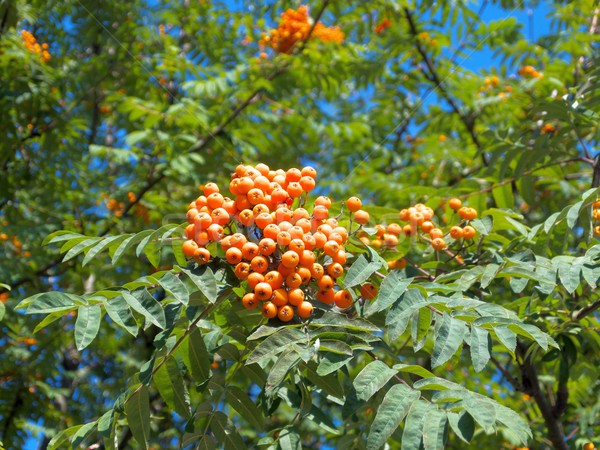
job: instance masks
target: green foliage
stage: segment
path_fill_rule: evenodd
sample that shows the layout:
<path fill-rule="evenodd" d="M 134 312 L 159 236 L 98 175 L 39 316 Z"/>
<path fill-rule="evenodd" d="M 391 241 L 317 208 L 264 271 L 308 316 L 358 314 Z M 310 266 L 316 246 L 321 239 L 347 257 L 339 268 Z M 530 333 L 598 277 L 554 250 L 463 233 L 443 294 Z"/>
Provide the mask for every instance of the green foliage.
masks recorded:
<path fill-rule="evenodd" d="M 600 164 L 597 155 L 600 109 L 598 10 L 594 2 L 419 2 L 313 3 L 309 14 L 345 32 L 343 44 L 310 41 L 290 55 L 269 53 L 260 59 L 259 36 L 276 25 L 280 13 L 299 4 L 285 1 L 243 9 L 217 2 L 54 2 L 0 0 L 0 345 L 0 448 L 23 448 L 33 435 L 43 448 L 283 448 L 501 448 L 579 448 L 599 435 L 600 250 L 594 204 L 599 198 Z M 240 283 L 218 254 L 209 266 L 186 261 L 181 249 L 185 206 L 199 195 L 198 186 L 214 180 L 224 186 L 240 160 L 284 168 L 312 164 L 319 170 L 319 192 L 338 200 L 359 194 L 372 220 L 362 231 L 371 236 L 371 247 L 350 236 L 348 268 L 338 282 L 352 293 L 354 305 L 346 310 L 317 302 L 310 321 L 265 321 L 257 311 L 244 310 L 238 297 Z M 445 229 L 461 222 L 446 203 L 452 196 L 479 210 L 474 241 L 447 239 L 447 252 L 433 252 L 427 240 L 402 237 L 397 248 L 376 249 L 374 224 L 397 223 L 398 211 L 420 201 L 436 211 L 434 222 Z M 532 8 L 532 17 L 549 16 L 548 32 L 533 31 L 515 15 L 515 8 Z M 23 44 L 23 28 L 48 45 L 49 61 Z M 360 297 L 360 286 L 368 280 L 380 290 L 371 302 Z M 482 49 L 495 57 L 487 67 L 473 69 Z M 396 270 L 387 264 L 404 258 L 407 266 Z"/>

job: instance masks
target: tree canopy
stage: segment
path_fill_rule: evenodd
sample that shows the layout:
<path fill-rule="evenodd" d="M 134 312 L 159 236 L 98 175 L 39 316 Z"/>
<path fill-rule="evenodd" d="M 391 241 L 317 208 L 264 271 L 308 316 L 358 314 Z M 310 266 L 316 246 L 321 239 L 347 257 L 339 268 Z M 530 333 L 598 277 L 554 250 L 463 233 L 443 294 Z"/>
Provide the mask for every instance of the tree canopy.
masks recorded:
<path fill-rule="evenodd" d="M 600 105 L 598 5 L 591 1 L 476 1 L 264 2 L 189 0 L 74 0 L 0 0 L 0 444 L 0 448 L 227 448 L 402 448 L 592 449 L 600 428 L 600 300 L 597 289 L 600 278 L 600 159 L 598 151 Z"/>

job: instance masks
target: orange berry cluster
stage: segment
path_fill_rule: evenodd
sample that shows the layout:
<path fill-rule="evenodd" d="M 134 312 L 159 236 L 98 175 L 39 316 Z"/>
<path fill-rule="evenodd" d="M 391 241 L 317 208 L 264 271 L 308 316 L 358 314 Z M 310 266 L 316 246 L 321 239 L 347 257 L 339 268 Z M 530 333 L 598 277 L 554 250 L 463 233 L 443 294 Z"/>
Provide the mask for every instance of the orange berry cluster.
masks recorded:
<path fill-rule="evenodd" d="M 189 223 L 185 230 L 186 239 L 182 248 L 184 255 L 193 259 L 199 264 L 207 264 L 219 251 L 218 245 L 212 252 L 207 247 L 211 242 L 219 243 L 221 252 L 246 290 L 241 302 L 248 310 L 261 306 L 262 315 L 269 319 L 277 317 L 284 322 L 291 321 L 295 314 L 304 319 L 310 317 L 313 310 L 312 299 L 346 308 L 352 305 L 352 296 L 348 291 L 337 289 L 336 279 L 344 273 L 347 258 L 344 246 L 348 238 L 348 230 L 338 224 L 337 219 L 328 215 L 332 202 L 328 197 L 319 196 L 310 211 L 303 207 L 307 194 L 315 188 L 317 171 L 311 167 L 272 170 L 262 163 L 255 166 L 239 165 L 232 175 L 229 188 L 232 197 L 224 197 L 215 183 L 203 185 L 203 194 L 189 205 L 186 217 Z M 347 205 L 357 223 L 365 223 L 369 220 L 368 213 L 360 209 L 362 201 L 355 197 L 348 200 Z"/>
<path fill-rule="evenodd" d="M 518 70 L 518 74 L 525 77 L 535 78 L 539 78 L 543 77 L 543 74 L 537 71 L 533 66 L 529 65 L 523 67 Z"/>
<path fill-rule="evenodd" d="M 270 30 L 269 34 L 264 34 L 259 43 L 261 47 L 270 47 L 278 53 L 284 53 L 289 54 L 296 43 L 307 39 L 311 29 L 311 24 L 307 6 L 303 5 L 296 10 L 289 9 L 282 14 L 282 19 L 277 29 Z M 326 27 L 319 21 L 312 31 L 311 38 L 317 38 L 324 42 L 333 42 L 342 43 L 344 39 L 344 33 L 337 27 Z"/>
<path fill-rule="evenodd" d="M 25 30 L 22 30 L 21 33 L 24 45 L 28 50 L 36 54 L 40 55 L 41 61 L 45 63 L 51 59 L 51 55 L 48 51 L 49 46 L 46 42 L 41 44 L 37 43 L 36 39 L 33 34 Z"/>
<path fill-rule="evenodd" d="M 376 25 L 375 29 L 375 33 L 379 34 L 392 25 L 392 22 L 387 18 L 383 18 L 380 23 Z"/>
<path fill-rule="evenodd" d="M 542 134 L 554 134 L 556 131 L 556 127 L 553 125 L 549 123 L 544 123 L 540 130 Z"/>
<path fill-rule="evenodd" d="M 453 240 L 465 239 L 470 240 L 475 237 L 476 231 L 472 226 L 466 225 L 462 227 L 458 225 L 454 226 L 446 233 L 433 222 L 434 210 L 421 203 L 399 211 L 399 217 L 402 222 L 407 222 L 403 225 L 394 222 L 387 225 L 379 224 L 375 226 L 376 231 L 372 240 L 365 232 L 359 236 L 362 242 L 377 249 L 384 247 L 389 249 L 396 248 L 399 242 L 399 238 L 402 234 L 407 237 L 421 237 L 429 242 L 435 251 L 445 250 L 447 244 L 444 239 L 448 234 Z M 452 198 L 447 205 L 459 215 L 461 219 L 468 222 L 477 218 L 477 211 L 473 208 L 462 206 L 462 202 L 456 198 Z M 404 260 L 399 260 L 390 266 L 390 268 L 403 268 L 405 264 Z"/>
<path fill-rule="evenodd" d="M 600 223 L 600 201 L 596 201 L 593 203 L 592 216 L 593 218 L 596 223 Z M 593 230 L 594 232 L 594 236 L 596 237 L 600 237 L 600 225 L 596 225 Z"/>

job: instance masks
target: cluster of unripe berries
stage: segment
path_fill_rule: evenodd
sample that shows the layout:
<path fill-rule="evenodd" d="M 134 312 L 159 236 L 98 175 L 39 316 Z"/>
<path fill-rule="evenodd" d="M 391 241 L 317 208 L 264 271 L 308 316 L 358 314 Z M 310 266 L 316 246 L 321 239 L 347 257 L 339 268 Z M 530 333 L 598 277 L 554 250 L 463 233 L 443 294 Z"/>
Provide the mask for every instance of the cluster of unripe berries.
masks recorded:
<path fill-rule="evenodd" d="M 470 240 L 476 236 L 476 230 L 470 225 L 466 224 L 462 226 L 458 225 L 452 226 L 446 233 L 433 222 L 434 210 L 424 204 L 418 203 L 399 212 L 399 218 L 405 224 L 392 223 L 385 225 L 379 224 L 375 226 L 376 232 L 371 238 L 365 232 L 360 235 L 361 241 L 377 249 L 383 247 L 394 248 L 398 245 L 400 236 L 404 235 L 408 238 L 417 237 L 428 241 L 432 248 L 437 251 L 444 250 L 447 245 L 445 238 L 449 236 L 455 240 L 465 239 Z M 477 218 L 477 211 L 473 208 L 462 206 L 462 202 L 456 198 L 452 198 L 447 204 L 463 221 L 468 222 Z"/>
<path fill-rule="evenodd" d="M 347 309 L 352 303 L 352 296 L 347 290 L 339 289 L 336 280 L 344 273 L 347 256 L 344 247 L 349 235 L 348 230 L 338 224 L 337 218 L 330 217 L 331 198 L 318 196 L 310 210 L 303 207 L 308 193 L 315 188 L 316 170 L 312 167 L 273 170 L 263 163 L 254 166 L 238 165 L 229 182 L 230 198 L 222 195 L 216 183 L 209 183 L 203 186 L 203 194 L 189 205 L 186 217 L 189 223 L 185 230 L 186 240 L 183 244 L 183 253 L 201 265 L 209 262 L 213 256 L 222 255 L 247 290 L 241 300 L 244 307 L 251 309 L 261 307 L 262 316 L 270 319 L 276 317 L 286 323 L 296 315 L 304 319 L 310 317 L 313 310 L 313 299 Z M 361 201 L 354 196 L 345 203 L 357 223 L 368 223 L 369 215 L 361 209 Z"/>
<path fill-rule="evenodd" d="M 279 24 L 278 28 L 270 30 L 269 34 L 264 34 L 259 43 L 262 47 L 269 47 L 278 53 L 290 53 L 295 44 L 305 40 L 309 37 L 318 39 L 324 42 L 336 42 L 341 43 L 344 39 L 344 33 L 337 27 L 326 27 L 320 21 L 315 25 L 312 34 L 310 31 L 312 27 L 307 6 L 302 5 L 297 10 L 289 9 L 281 15 L 282 19 Z"/>
<path fill-rule="evenodd" d="M 40 55 L 41 62 L 46 62 L 50 60 L 51 56 L 48 51 L 49 47 L 47 43 L 39 44 L 33 34 L 26 30 L 22 30 L 21 35 L 25 48 L 33 53 Z"/>

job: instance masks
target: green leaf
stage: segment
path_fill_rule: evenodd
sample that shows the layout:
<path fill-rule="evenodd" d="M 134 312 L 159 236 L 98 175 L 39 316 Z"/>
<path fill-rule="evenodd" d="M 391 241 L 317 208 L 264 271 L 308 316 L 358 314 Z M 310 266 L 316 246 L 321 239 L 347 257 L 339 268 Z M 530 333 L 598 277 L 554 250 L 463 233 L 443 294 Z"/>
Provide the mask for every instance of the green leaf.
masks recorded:
<path fill-rule="evenodd" d="M 207 380 L 210 374 L 210 367 L 212 362 L 212 358 L 208 352 L 201 332 L 198 328 L 194 328 L 189 334 L 187 338 L 183 340 L 178 350 L 179 354 L 191 373 L 193 378 L 196 383 L 202 383 Z"/>
<path fill-rule="evenodd" d="M 494 403 L 482 396 L 469 396 L 462 402 L 465 409 L 484 430 L 488 434 L 493 432 L 494 428 L 493 428 L 496 421 L 496 409 Z"/>
<path fill-rule="evenodd" d="M 244 419 L 255 429 L 260 431 L 264 426 L 264 420 L 263 415 L 254 402 L 250 399 L 248 394 L 237 387 L 233 386 L 228 388 L 226 397 L 227 401 L 240 415 Z"/>
<path fill-rule="evenodd" d="M 344 280 L 344 287 L 349 288 L 353 287 L 365 281 L 376 271 L 381 268 L 383 264 L 381 260 L 369 261 L 362 253 L 350 267 L 346 273 Z"/>
<path fill-rule="evenodd" d="M 48 444 L 47 450 L 51 450 L 64 449 L 67 443 L 72 436 L 74 436 L 76 432 L 84 426 L 82 425 L 76 425 L 60 432 L 53 437 Z"/>
<path fill-rule="evenodd" d="M 367 441 L 367 450 L 375 450 L 381 448 L 396 429 L 407 414 L 413 403 L 419 399 L 421 393 L 401 384 L 396 384 L 389 389 L 379 407 L 375 418 L 370 429 Z"/>
<path fill-rule="evenodd" d="M 93 432 L 99 422 L 96 419 L 96 421 L 88 423 L 82 426 L 73 436 L 72 442 L 71 444 L 73 448 L 79 447 L 81 443 L 83 443 L 86 438 Z"/>
<path fill-rule="evenodd" d="M 474 435 L 475 427 L 475 423 L 472 417 L 469 413 L 465 411 L 457 412 L 448 412 L 448 420 L 452 429 L 457 436 L 462 440 L 468 444 L 470 443 Z"/>
<path fill-rule="evenodd" d="M 187 306 L 189 301 L 189 293 L 181 280 L 171 272 L 166 272 L 158 281 L 161 286 L 164 290 L 172 295 L 178 302 L 183 304 Z"/>
<path fill-rule="evenodd" d="M 65 262 L 71 259 L 90 247 L 96 245 L 102 238 L 93 237 L 93 238 L 85 239 L 74 246 L 66 253 L 61 262 Z"/>
<path fill-rule="evenodd" d="M 295 351 L 289 351 L 275 361 L 269 372 L 265 387 L 265 393 L 269 396 L 271 396 L 276 388 L 282 383 L 289 371 L 301 361 L 300 355 Z"/>
<path fill-rule="evenodd" d="M 365 366 L 353 381 L 353 385 L 357 393 L 357 398 L 363 401 L 367 400 L 384 386 L 397 372 L 381 361 L 377 360 Z"/>
<path fill-rule="evenodd" d="M 474 368 L 477 373 L 481 372 L 487 364 L 490 358 L 490 351 L 492 347 L 492 341 L 488 331 L 477 327 L 471 327 L 470 346 L 470 350 Z"/>
<path fill-rule="evenodd" d="M 189 394 L 186 389 L 182 375 L 175 359 L 169 357 L 167 361 L 157 370 L 153 377 L 154 382 L 161 396 L 165 401 L 169 407 L 175 411 L 180 415 L 188 419 L 191 417 L 189 399 Z"/>
<path fill-rule="evenodd" d="M 413 280 L 413 278 L 403 278 L 399 271 L 394 271 L 387 275 L 381 284 L 378 296 L 374 301 L 367 304 L 364 310 L 364 315 L 367 317 L 378 312 L 386 309 L 399 299 L 401 295 L 405 292 L 408 287 Z"/>
<path fill-rule="evenodd" d="M 492 189 L 492 194 L 497 208 L 502 209 L 507 209 L 511 210 L 514 205 L 514 199 L 512 185 L 508 183 Z"/>
<path fill-rule="evenodd" d="M 125 404 L 125 412 L 128 424 L 135 439 L 141 447 L 142 449 L 146 450 L 148 446 L 148 441 L 150 434 L 150 419 L 149 396 L 148 388 L 144 385 L 141 385 L 127 400 Z"/>
<path fill-rule="evenodd" d="M 0 302 L 0 321 L 2 321 L 5 315 L 5 304 L 2 302 Z M 35 334 L 35 329 L 34 332 Z"/>
<path fill-rule="evenodd" d="M 512 331 L 505 325 L 494 327 L 494 332 L 499 341 L 508 349 L 510 353 L 514 355 L 514 352 L 516 348 L 516 334 Z"/>
<path fill-rule="evenodd" d="M 135 290 L 131 293 L 124 291 L 122 294 L 129 306 L 134 310 L 141 314 L 150 322 L 162 329 L 166 329 L 166 320 L 165 315 L 160 303 L 155 298 L 151 296 L 145 288 Z"/>
<path fill-rule="evenodd" d="M 434 339 L 434 345 L 431 364 L 433 368 L 437 367 L 446 362 L 458 351 L 462 344 L 463 338 L 467 332 L 467 328 L 465 322 L 455 319 L 444 313 L 441 326 L 439 328 Z"/>
<path fill-rule="evenodd" d="M 306 375 L 310 382 L 325 392 L 325 393 L 337 398 L 344 398 L 344 390 L 337 375 L 333 373 L 325 376 L 319 376 L 316 371 L 316 364 L 311 363 L 306 365 Z"/>
<path fill-rule="evenodd" d="M 206 266 L 201 266 L 195 269 L 189 270 L 180 268 L 179 270 L 187 275 L 190 279 L 208 299 L 213 304 L 217 299 L 217 281 L 212 271 Z"/>
<path fill-rule="evenodd" d="M 21 301 L 15 309 L 27 308 L 26 314 L 45 314 L 62 311 L 69 311 L 75 309 L 84 302 L 77 296 L 60 292 L 48 292 L 46 293 L 37 294 Z"/>
<path fill-rule="evenodd" d="M 395 364 L 392 368 L 400 372 L 412 373 L 420 377 L 425 378 L 434 377 L 434 374 L 423 367 L 418 365 Z"/>
<path fill-rule="evenodd" d="M 139 333 L 139 328 L 130 308 L 123 295 L 120 295 L 110 299 L 103 299 L 103 304 L 110 318 L 118 325 L 135 337 Z"/>
<path fill-rule="evenodd" d="M 228 450 L 238 450 L 247 448 L 235 427 L 230 424 L 226 415 L 221 412 L 215 412 L 211 424 L 211 428 L 221 446 L 218 447 Z"/>
<path fill-rule="evenodd" d="M 431 405 L 430 409 L 424 417 L 423 426 L 423 443 L 425 450 L 442 450 L 445 446 L 445 442 L 447 426 L 447 421 L 448 421 L 446 412 L 435 409 Z"/>
<path fill-rule="evenodd" d="M 85 236 L 79 233 L 74 233 L 69 231 L 63 230 L 58 231 L 54 232 L 47 236 L 42 242 L 42 246 L 45 246 L 49 244 L 63 241 L 85 237 Z"/>
<path fill-rule="evenodd" d="M 123 240 L 114 252 L 111 263 L 114 267 L 119 259 L 131 248 L 137 243 L 153 232 L 155 230 L 145 230 L 141 232 L 130 236 Z"/>
<path fill-rule="evenodd" d="M 257 363 L 263 367 L 272 357 L 281 352 L 291 345 L 299 342 L 306 341 L 307 337 L 304 332 L 295 328 L 285 327 L 278 329 L 280 330 L 268 337 L 256 347 L 248 357 L 246 361 L 246 365 Z"/>
<path fill-rule="evenodd" d="M 79 351 L 83 350 L 85 348 L 91 343 L 98 333 L 102 314 L 101 307 L 97 305 L 83 306 L 79 308 L 74 330 L 76 346 Z"/>
<path fill-rule="evenodd" d="M 530 427 L 524 419 L 512 410 L 497 403 L 495 407 L 497 421 L 503 424 L 514 435 L 518 438 L 523 445 L 526 445 L 529 439 L 533 437 Z"/>
<path fill-rule="evenodd" d="M 282 430 L 279 436 L 277 443 L 277 449 L 284 450 L 300 450 L 302 449 L 300 437 L 296 432 L 287 428 Z"/>
<path fill-rule="evenodd" d="M 412 450 L 419 449 L 421 445 L 423 433 L 423 425 L 425 414 L 429 412 L 428 404 L 423 401 L 418 400 L 413 402 L 406 420 L 402 437 L 401 450 Z"/>
<path fill-rule="evenodd" d="M 330 353 L 326 353 L 320 357 L 320 361 L 316 371 L 317 375 L 324 376 L 336 371 L 345 365 L 353 359 L 353 357 L 341 354 Z"/>
<path fill-rule="evenodd" d="M 94 257 L 100 253 L 109 246 L 114 243 L 126 238 L 126 235 L 119 235 L 117 236 L 111 236 L 103 238 L 103 239 L 87 251 L 85 256 L 82 262 L 82 266 L 86 266 Z"/>

